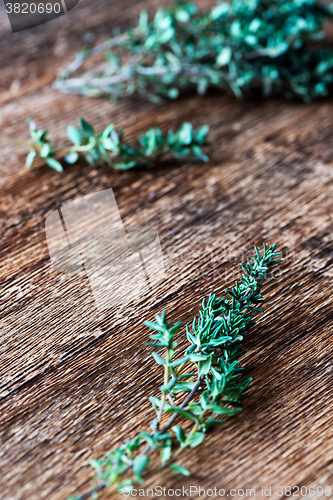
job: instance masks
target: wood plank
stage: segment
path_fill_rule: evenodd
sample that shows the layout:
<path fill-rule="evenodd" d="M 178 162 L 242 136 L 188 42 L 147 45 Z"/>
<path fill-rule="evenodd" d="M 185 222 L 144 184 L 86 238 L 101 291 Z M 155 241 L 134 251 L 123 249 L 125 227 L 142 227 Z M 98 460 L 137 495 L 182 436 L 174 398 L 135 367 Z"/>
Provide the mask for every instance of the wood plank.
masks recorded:
<path fill-rule="evenodd" d="M 210 162 L 206 165 L 165 161 L 153 168 L 121 173 L 82 164 L 68 168 L 62 175 L 43 168 L 28 172 L 23 169 L 24 149 L 3 145 L 1 164 L 1 329 L 1 405 L 0 498 L 9 500 L 41 499 L 63 500 L 70 493 L 89 489 L 90 457 L 97 457 L 137 431 L 152 416 L 146 397 L 157 392 L 161 375 L 144 344 L 148 333 L 142 322 L 165 308 L 174 320 L 190 321 L 200 306 L 201 297 L 228 287 L 239 273 L 238 263 L 250 255 L 253 245 L 276 242 L 286 257 L 277 280 L 266 287 L 270 301 L 247 338 L 244 363 L 254 382 L 241 414 L 226 424 L 223 429 L 211 432 L 203 446 L 185 453 L 181 462 L 194 473 L 190 478 L 179 478 L 163 472 L 146 486 L 224 488 L 255 488 L 259 499 L 262 487 L 272 486 L 272 498 L 278 498 L 276 486 L 332 485 L 333 436 L 330 428 L 332 405 L 332 193 L 333 189 L 332 144 L 333 99 L 309 105 L 276 99 L 237 102 L 234 98 L 213 93 L 204 99 L 191 95 L 177 102 L 155 106 L 135 99 L 118 103 L 59 94 L 48 85 L 60 66 L 70 60 L 81 45 L 83 33 L 91 28 L 100 38 L 113 27 L 136 18 L 140 8 L 156 9 L 156 2 L 140 2 L 134 8 L 129 0 L 120 4 L 107 2 L 95 10 L 95 2 L 83 2 L 78 24 L 65 17 L 37 29 L 14 35 L 5 34 L 0 40 L 3 93 L 0 97 L 2 133 L 27 138 L 25 117 L 32 114 L 40 126 L 49 128 L 55 141 L 64 140 L 66 125 L 81 115 L 101 128 L 111 121 L 127 128 L 130 139 L 150 126 L 177 127 L 186 120 L 211 126 Z M 65 276 L 53 270 L 48 257 L 44 228 L 45 217 L 61 205 L 86 194 L 112 187 L 125 225 L 148 225 L 159 231 L 168 276 L 162 286 L 132 308 L 102 315 L 96 311 L 86 280 Z M 27 55 L 26 46 L 43 47 L 43 52 Z M 53 48 L 61 43 L 70 47 L 65 56 Z M 9 86 L 18 79 L 20 83 L 10 91 Z M 37 74 L 31 84 L 30 74 Z"/>

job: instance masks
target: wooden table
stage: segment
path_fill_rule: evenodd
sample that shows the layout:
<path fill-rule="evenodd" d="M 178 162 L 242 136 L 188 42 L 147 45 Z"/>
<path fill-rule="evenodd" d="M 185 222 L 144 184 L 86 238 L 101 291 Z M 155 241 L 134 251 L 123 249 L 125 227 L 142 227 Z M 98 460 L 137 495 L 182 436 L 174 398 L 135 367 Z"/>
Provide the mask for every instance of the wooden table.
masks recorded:
<path fill-rule="evenodd" d="M 238 264 L 250 255 L 253 245 L 277 243 L 285 259 L 277 278 L 265 287 L 269 302 L 246 340 L 247 355 L 242 360 L 253 382 L 242 413 L 208 436 L 203 445 L 184 454 L 180 462 L 193 472 L 189 479 L 163 472 L 145 486 L 223 488 L 230 497 L 243 498 L 240 489 L 255 488 L 257 498 L 262 498 L 261 489 L 272 487 L 272 498 L 280 498 L 278 486 L 333 486 L 332 378 L 333 174 L 333 99 L 307 104 L 279 99 L 238 101 L 230 96 L 212 93 L 204 99 L 193 95 L 157 106 L 135 99 L 117 102 L 62 95 L 50 87 L 58 71 L 69 63 L 82 46 L 85 32 L 96 35 L 96 42 L 111 34 L 112 27 L 133 25 L 141 9 L 156 11 L 158 0 L 108 2 L 86 0 L 66 16 L 32 30 L 12 35 L 1 4 L 0 34 L 0 125 L 2 134 L 28 139 L 26 116 L 33 116 L 40 128 L 47 127 L 54 142 L 64 142 L 66 126 L 83 116 L 99 128 L 111 122 L 126 129 L 130 142 L 147 127 L 176 128 L 184 121 L 211 125 L 211 145 L 207 151 L 212 160 L 207 164 L 164 161 L 152 168 L 119 173 L 106 168 L 77 164 L 60 174 L 43 167 L 28 172 L 23 168 L 25 148 L 1 143 L 1 169 L 1 401 L 0 500 L 64 500 L 68 494 L 89 491 L 91 468 L 88 462 L 121 443 L 125 435 L 133 435 L 153 416 L 146 397 L 157 393 L 162 375 L 144 344 L 149 333 L 142 323 L 166 308 L 172 320 L 190 321 L 200 308 L 201 297 L 230 286 L 239 273 Z M 44 229 L 45 218 L 64 203 L 112 186 L 124 224 L 151 226 L 159 231 L 167 273 L 166 282 L 140 302 L 116 315 L 97 311 L 86 279 L 68 276 L 51 269 Z M 317 493 L 302 498 L 321 498 Z M 192 490 L 192 499 L 200 496 Z"/>

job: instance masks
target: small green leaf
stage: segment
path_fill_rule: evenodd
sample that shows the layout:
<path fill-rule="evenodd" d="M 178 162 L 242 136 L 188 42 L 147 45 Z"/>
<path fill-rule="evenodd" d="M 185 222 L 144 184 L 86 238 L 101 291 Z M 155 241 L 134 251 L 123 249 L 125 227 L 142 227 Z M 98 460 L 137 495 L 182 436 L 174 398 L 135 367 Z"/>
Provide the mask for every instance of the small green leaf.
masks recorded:
<path fill-rule="evenodd" d="M 199 95 L 204 95 L 206 92 L 209 86 L 209 80 L 206 78 L 199 78 L 198 82 L 197 83 L 197 91 Z"/>
<path fill-rule="evenodd" d="M 31 118 L 27 118 L 28 123 L 29 125 L 29 129 L 31 134 L 35 132 L 36 132 L 36 125 L 35 121 Z"/>
<path fill-rule="evenodd" d="M 26 168 L 30 168 L 31 167 L 36 156 L 36 152 L 34 151 L 30 151 L 26 158 L 26 165 L 25 163 Z"/>
<path fill-rule="evenodd" d="M 114 168 L 120 170 L 127 170 L 132 168 L 138 166 L 138 165 L 137 161 L 130 161 L 132 162 L 122 163 L 117 163 L 113 165 Z"/>
<path fill-rule="evenodd" d="M 168 366 L 173 367 L 178 366 L 183 363 L 189 360 L 190 358 L 190 356 L 186 356 L 184 357 L 183 357 L 179 359 L 178 360 L 168 364 L 170 365 Z"/>
<path fill-rule="evenodd" d="M 221 380 L 222 378 L 222 373 L 218 372 L 212 365 L 211 367 L 211 371 L 213 375 L 217 380 Z"/>
<path fill-rule="evenodd" d="M 163 392 L 168 392 L 172 390 L 175 385 L 177 381 L 177 377 L 175 376 L 173 376 L 167 385 L 163 385 L 161 388 L 162 393 Z"/>
<path fill-rule="evenodd" d="M 148 463 L 148 458 L 146 455 L 142 454 L 136 457 L 133 462 L 133 471 L 136 476 L 140 479 L 142 479 L 142 473 L 147 465 Z"/>
<path fill-rule="evenodd" d="M 254 46 L 258 43 L 258 39 L 257 36 L 248 34 L 250 35 L 245 36 L 244 41 L 250 46 Z"/>
<path fill-rule="evenodd" d="M 196 145 L 192 147 L 193 152 L 195 156 L 196 157 L 200 159 L 205 162 L 207 162 L 209 161 L 209 157 L 205 154 L 203 152 L 199 146 Z"/>
<path fill-rule="evenodd" d="M 212 362 L 212 356 L 209 356 L 205 361 L 201 361 L 199 364 L 200 371 L 200 375 L 204 375 L 208 373 L 210 370 Z"/>
<path fill-rule="evenodd" d="M 126 479 L 122 481 L 121 481 L 118 486 L 118 492 L 123 494 L 127 494 L 131 492 L 133 488 L 133 483 L 131 479 Z"/>
<path fill-rule="evenodd" d="M 134 451 L 140 448 L 141 439 L 142 437 L 140 433 L 133 441 L 129 447 L 130 452 L 131 451 Z"/>
<path fill-rule="evenodd" d="M 226 422 L 224 420 L 212 419 L 210 418 L 205 421 L 205 423 L 208 425 L 220 425 Z"/>
<path fill-rule="evenodd" d="M 46 139 L 48 132 L 47 130 L 37 130 L 35 134 L 35 139 L 36 139 L 38 143 L 43 144 L 46 140 Z"/>
<path fill-rule="evenodd" d="M 51 147 L 49 143 L 45 143 L 42 147 L 39 153 L 40 157 L 45 158 L 47 158 L 49 155 L 51 151 Z"/>
<path fill-rule="evenodd" d="M 171 453 L 171 440 L 167 440 L 166 445 L 162 450 L 161 453 L 161 457 L 162 465 L 166 465 L 164 464 L 170 459 Z"/>
<path fill-rule="evenodd" d="M 79 118 L 79 121 L 82 132 L 84 136 L 89 138 L 90 137 L 94 136 L 95 132 L 93 127 L 90 123 L 86 122 L 83 118 Z"/>
<path fill-rule="evenodd" d="M 183 443 L 185 441 L 185 437 L 186 437 L 184 432 L 181 426 L 173 426 L 172 429 L 175 433 L 178 441 L 181 443 Z"/>
<path fill-rule="evenodd" d="M 153 449 L 155 445 L 153 437 L 146 432 L 141 432 L 140 435 L 141 438 L 149 445 L 151 449 Z"/>
<path fill-rule="evenodd" d="M 80 131 L 75 127 L 71 125 L 70 124 L 67 128 L 67 135 L 70 141 L 75 145 L 80 145 L 82 141 L 82 135 Z"/>
<path fill-rule="evenodd" d="M 220 52 L 216 60 L 217 65 L 220 67 L 226 65 L 230 62 L 232 54 L 232 51 L 230 47 L 224 47 Z"/>
<path fill-rule="evenodd" d="M 89 462 L 89 463 L 92 467 L 96 469 L 97 473 L 100 473 L 102 470 L 102 466 L 99 460 L 91 459 Z"/>
<path fill-rule="evenodd" d="M 151 396 L 150 398 L 149 396 L 149 400 L 152 404 L 155 411 L 157 412 L 159 407 L 160 407 L 161 402 L 160 399 L 159 399 L 155 397 Z"/>
<path fill-rule="evenodd" d="M 114 124 L 111 124 L 107 126 L 102 133 L 102 137 L 103 139 L 108 137 L 115 128 Z"/>
<path fill-rule="evenodd" d="M 197 354 L 191 354 L 190 357 L 191 361 L 195 362 L 199 361 L 203 361 L 207 359 L 207 356 L 205 356 Z"/>
<path fill-rule="evenodd" d="M 170 334 L 172 334 L 172 335 L 176 333 L 177 333 L 177 332 L 180 328 L 182 326 L 182 322 L 180 321 L 178 322 L 169 329 Z"/>
<path fill-rule="evenodd" d="M 232 416 L 242 411 L 242 408 L 230 408 L 217 405 L 214 405 L 210 408 L 212 412 L 218 415 L 222 415 L 223 414 L 227 415 Z"/>
<path fill-rule="evenodd" d="M 184 9 L 177 9 L 175 13 L 175 18 L 176 18 L 178 22 L 185 23 L 189 21 L 190 19 L 190 13 Z"/>
<path fill-rule="evenodd" d="M 192 139 L 192 132 L 193 128 L 191 123 L 185 122 L 181 127 L 178 132 L 178 134 L 179 142 L 185 145 L 187 145 L 191 143 Z"/>
<path fill-rule="evenodd" d="M 209 131 L 209 125 L 205 124 L 207 125 L 204 125 L 196 131 L 195 136 L 196 140 L 201 144 L 206 140 L 207 135 Z"/>
<path fill-rule="evenodd" d="M 148 15 L 147 11 L 141 11 L 140 14 L 139 25 L 141 29 L 145 30 L 147 29 L 148 19 Z"/>
<path fill-rule="evenodd" d="M 201 414 L 203 410 L 201 406 L 197 403 L 193 402 L 191 402 L 188 407 L 191 412 L 196 415 L 200 415 Z"/>
<path fill-rule="evenodd" d="M 149 328 L 153 330 L 157 331 L 161 333 L 165 333 L 166 330 L 165 327 L 153 322 L 149 321 L 144 321 L 144 324 Z"/>
<path fill-rule="evenodd" d="M 106 137 L 107 138 L 103 138 L 102 143 L 105 149 L 109 151 L 118 151 L 118 147 L 115 142 L 113 142 L 110 138 Z"/>
<path fill-rule="evenodd" d="M 65 157 L 65 161 L 70 164 L 74 164 L 78 159 L 79 156 L 77 152 L 69 152 Z"/>
<path fill-rule="evenodd" d="M 252 20 L 249 26 L 249 30 L 254 33 L 258 31 L 262 23 L 262 21 L 260 19 L 256 18 Z"/>
<path fill-rule="evenodd" d="M 228 12 L 229 8 L 229 4 L 225 2 L 220 2 L 222 3 L 218 3 L 212 10 L 210 14 L 210 17 L 214 20 L 216 20 Z"/>
<path fill-rule="evenodd" d="M 206 434 L 201 432 L 197 432 L 187 440 L 188 443 L 192 448 L 197 446 L 201 444 L 204 439 L 205 435 Z"/>
<path fill-rule="evenodd" d="M 154 352 L 152 352 L 152 354 L 157 364 L 161 365 L 165 365 L 166 360 L 162 358 L 158 353 Z"/>
<path fill-rule="evenodd" d="M 192 413 L 181 408 L 175 407 L 170 407 L 165 410 L 165 413 L 177 413 L 186 418 L 190 420 L 193 420 L 197 422 L 197 419 Z"/>
<path fill-rule="evenodd" d="M 176 88 L 172 88 L 168 90 L 168 97 L 171 99 L 176 99 L 179 95 L 179 90 Z"/>
<path fill-rule="evenodd" d="M 175 385 L 172 392 L 175 393 L 183 392 L 184 391 L 188 391 L 192 390 L 195 385 L 195 382 L 180 382 Z"/>
<path fill-rule="evenodd" d="M 176 474 L 181 474 L 185 476 L 189 476 L 190 474 L 190 473 L 186 468 L 179 464 L 172 464 L 168 467 Z"/>
<path fill-rule="evenodd" d="M 265 52 L 268 56 L 273 58 L 277 57 L 286 52 L 289 48 L 289 44 L 286 42 L 281 41 L 281 42 L 276 45 L 271 47 L 267 47 L 265 50 Z"/>
<path fill-rule="evenodd" d="M 158 41 L 160 44 L 164 44 L 170 41 L 170 40 L 174 35 L 175 31 L 174 28 L 170 27 L 162 31 L 160 35 L 159 36 Z"/>
<path fill-rule="evenodd" d="M 53 158 L 46 158 L 46 162 L 50 168 L 51 168 L 59 172 L 63 172 L 63 168 L 61 164 L 56 160 Z"/>

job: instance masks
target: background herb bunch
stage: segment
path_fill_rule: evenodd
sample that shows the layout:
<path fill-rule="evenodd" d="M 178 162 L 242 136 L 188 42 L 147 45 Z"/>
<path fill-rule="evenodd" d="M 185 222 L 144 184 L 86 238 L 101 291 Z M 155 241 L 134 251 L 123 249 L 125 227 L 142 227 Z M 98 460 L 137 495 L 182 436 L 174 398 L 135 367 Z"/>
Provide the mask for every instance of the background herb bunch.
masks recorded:
<path fill-rule="evenodd" d="M 202 443 L 209 428 L 225 423 L 223 418 L 235 415 L 241 411 L 241 403 L 252 379 L 242 379 L 243 369 L 240 365 L 240 359 L 244 352 L 241 344 L 252 320 L 252 312 L 261 311 L 258 305 L 263 302 L 261 289 L 264 279 L 272 277 L 271 269 L 281 261 L 275 258 L 280 254 L 275 251 L 275 245 L 268 248 L 264 245 L 264 249 L 262 254 L 255 248 L 256 255 L 245 265 L 241 265 L 244 274 L 231 290 L 226 290 L 226 297 L 220 298 L 213 294 L 203 301 L 199 316 L 193 320 L 192 328 L 186 326 L 186 333 L 189 344 L 184 355 L 179 358 L 176 354 L 177 343 L 174 338 L 181 328 L 180 322 L 173 325 L 168 321 L 164 311 L 161 316 L 156 315 L 156 322 L 145 321 L 145 324 L 154 331 L 148 344 L 154 347 L 153 356 L 157 364 L 164 368 L 163 384 L 160 388 L 162 397 L 149 397 L 156 414 L 151 423 L 151 432 L 140 432 L 133 440 L 129 439 L 121 446 L 113 450 L 104 458 L 90 461 L 96 472 L 96 484 L 91 494 L 96 495 L 99 489 L 106 486 L 112 486 L 120 491 L 130 491 L 134 484 L 142 483 L 146 477 L 164 467 L 170 468 L 174 473 L 189 475 L 189 471 L 176 462 L 179 454 L 188 447 L 195 447 Z M 160 454 L 160 464 L 149 467 L 149 456 L 155 452 Z M 176 417 L 181 417 L 185 425 L 175 425 Z M 132 476 L 123 480 L 123 475 L 132 470 Z M 164 416 L 170 416 L 169 420 L 162 422 Z"/>
<path fill-rule="evenodd" d="M 314 43 L 324 38 L 323 27 L 326 20 L 332 16 L 333 10 L 313 0 L 232 0 L 228 2 L 220 2 L 208 12 L 199 12 L 194 3 L 178 2 L 166 10 L 159 9 L 152 21 L 148 22 L 146 11 L 141 13 L 139 26 L 90 50 L 86 50 L 79 54 L 71 66 L 55 83 L 55 87 L 64 92 L 79 93 L 89 96 L 109 94 L 115 99 L 136 93 L 157 102 L 162 95 L 173 99 L 178 97 L 180 91 L 196 88 L 199 94 L 204 94 L 209 87 L 232 91 L 238 98 L 249 91 L 258 90 L 265 96 L 279 91 L 289 97 L 297 96 L 307 101 L 326 95 L 333 90 L 333 50 L 314 47 Z M 106 69 L 74 78 L 69 78 L 85 59 L 104 51 L 108 62 Z"/>
<path fill-rule="evenodd" d="M 117 131 L 112 123 L 98 135 L 91 124 L 81 118 L 79 120 L 80 130 L 71 125 L 67 127 L 67 136 L 74 145 L 70 147 L 56 148 L 48 138 L 48 130 L 38 130 L 34 121 L 29 119 L 31 141 L 26 143 L 30 151 L 26 159 L 26 167 L 30 168 L 37 157 L 41 158 L 53 169 L 62 172 L 63 168 L 61 164 L 54 156 L 63 157 L 67 163 L 72 164 L 76 162 L 81 154 L 89 163 L 98 163 L 102 165 L 108 165 L 116 169 L 124 170 L 136 167 L 141 167 L 159 160 L 167 156 L 177 159 L 208 161 L 207 157 L 201 148 L 207 144 L 208 125 L 204 125 L 195 131 L 191 123 L 185 122 L 176 132 L 170 131 L 164 135 L 159 128 L 152 128 L 138 137 L 139 147 L 133 147 L 124 142 L 123 135 L 123 129 Z M 119 163 L 114 161 L 118 158 L 123 161 Z"/>

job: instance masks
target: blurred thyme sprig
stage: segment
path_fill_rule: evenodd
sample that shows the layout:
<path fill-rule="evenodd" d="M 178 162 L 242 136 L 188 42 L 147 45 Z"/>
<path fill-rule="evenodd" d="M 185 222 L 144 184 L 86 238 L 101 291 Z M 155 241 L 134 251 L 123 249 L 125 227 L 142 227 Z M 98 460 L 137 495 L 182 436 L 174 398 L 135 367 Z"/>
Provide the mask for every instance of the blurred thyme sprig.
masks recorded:
<path fill-rule="evenodd" d="M 36 158 L 41 158 L 53 169 L 59 172 L 63 172 L 63 167 L 56 157 L 64 158 L 65 162 L 72 164 L 76 162 L 80 156 L 90 163 L 97 163 L 110 166 L 116 169 L 125 170 L 150 164 L 155 163 L 165 157 L 169 157 L 177 159 L 207 161 L 209 160 L 201 148 L 207 145 L 208 124 L 194 130 L 191 123 L 184 122 L 177 132 L 170 131 L 164 135 L 159 128 L 152 128 L 138 137 L 139 147 L 127 145 L 123 138 L 123 129 L 117 131 L 112 123 L 101 132 L 97 134 L 91 124 L 80 117 L 79 122 L 79 129 L 71 125 L 67 127 L 67 133 L 69 140 L 74 144 L 70 147 L 56 148 L 48 138 L 48 130 L 38 130 L 34 121 L 29 118 L 31 141 L 20 141 L 0 136 L 0 140 L 23 144 L 30 148 L 26 160 L 26 167 L 30 169 Z M 122 160 L 119 164 L 116 160 Z"/>
<path fill-rule="evenodd" d="M 150 337 L 148 344 L 154 347 L 153 356 L 157 364 L 163 367 L 163 384 L 160 388 L 162 397 L 149 397 L 157 416 L 151 422 L 151 432 L 142 431 L 132 440 L 128 438 L 124 444 L 107 454 L 105 458 L 91 460 L 91 465 L 96 469 L 94 490 L 80 497 L 74 497 L 80 500 L 88 498 L 93 494 L 97 499 L 97 491 L 106 486 L 111 487 L 111 491 L 130 492 L 134 485 L 143 483 L 145 478 L 166 467 L 178 474 L 188 475 L 191 473 L 177 462 L 178 456 L 188 447 L 195 447 L 201 444 L 209 428 L 225 423 L 224 417 L 233 416 L 241 411 L 241 403 L 252 379 L 242 379 L 243 369 L 240 365 L 240 358 L 244 354 L 241 343 L 252 321 L 252 313 L 261 310 L 258 305 L 263 302 L 261 291 L 262 282 L 267 278 L 273 277 L 270 270 L 281 261 L 275 257 L 280 253 L 275 251 L 275 245 L 268 248 L 264 245 L 264 249 L 262 255 L 255 246 L 256 255 L 245 265 L 241 265 L 244 274 L 231 290 L 226 290 L 227 297 L 219 298 L 214 294 L 203 300 L 202 309 L 193 321 L 192 327 L 186 327 L 186 334 L 189 345 L 182 357 L 175 356 L 177 344 L 175 337 L 181 327 L 180 321 L 174 325 L 168 321 L 164 311 L 161 316 L 156 315 L 156 322 L 145 321 L 146 325 L 155 332 Z M 150 466 L 151 454 L 160 454 L 160 463 Z M 176 417 L 181 417 L 185 425 L 175 424 Z M 164 416 L 171 416 L 168 421 L 162 420 Z M 164 354 L 160 354 L 155 350 L 162 350 Z"/>
<path fill-rule="evenodd" d="M 209 87 L 232 91 L 239 98 L 248 91 L 259 90 L 265 96 L 278 92 L 290 97 L 297 96 L 307 101 L 326 95 L 333 90 L 333 50 L 315 47 L 312 43 L 324 39 L 323 27 L 326 20 L 333 16 L 333 8 L 321 4 L 316 0 L 232 0 L 228 2 L 220 2 L 208 12 L 199 12 L 195 4 L 183 1 L 177 2 L 166 10 L 159 9 L 152 21 L 148 22 L 147 12 L 142 11 L 138 26 L 90 50 L 85 50 L 77 55 L 76 59 L 54 84 L 57 89 L 69 93 L 79 93 L 89 96 L 111 95 L 115 99 L 137 93 L 153 101 L 159 101 L 161 97 L 177 98 L 181 91 L 196 88 L 199 94 L 205 94 Z M 95 56 L 105 51 L 107 63 L 95 71 L 76 77 L 71 76 L 87 58 Z"/>

